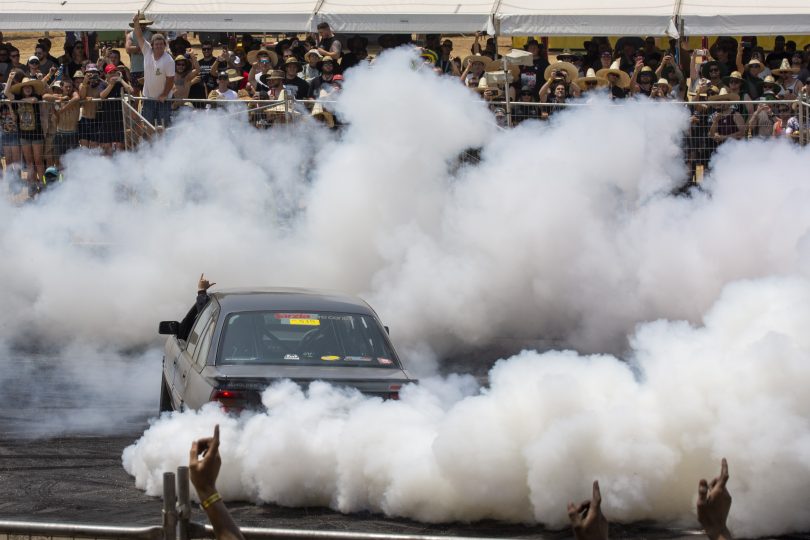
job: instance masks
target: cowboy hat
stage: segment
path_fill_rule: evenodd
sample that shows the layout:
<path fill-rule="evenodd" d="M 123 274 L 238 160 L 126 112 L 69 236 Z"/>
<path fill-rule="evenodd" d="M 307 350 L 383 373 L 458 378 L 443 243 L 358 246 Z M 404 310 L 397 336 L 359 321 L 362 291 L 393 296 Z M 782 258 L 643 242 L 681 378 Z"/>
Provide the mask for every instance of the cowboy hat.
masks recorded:
<path fill-rule="evenodd" d="M 84 72 L 80 70 L 78 70 L 73 74 L 72 79 L 83 79 L 85 76 Z"/>
<path fill-rule="evenodd" d="M 25 86 L 29 86 L 33 88 L 35 94 L 42 95 L 46 93 L 48 89 L 47 84 L 42 81 L 38 79 L 34 79 L 26 77 L 19 83 L 12 85 L 10 89 L 10 93 L 15 94 L 20 94 Z"/>
<path fill-rule="evenodd" d="M 294 56 L 290 56 L 285 60 L 284 64 L 285 70 L 287 66 L 295 64 L 297 67 L 297 73 L 299 73 L 303 71 L 302 63 L 301 62 L 298 58 Z"/>
<path fill-rule="evenodd" d="M 672 90 L 672 86 L 666 78 L 661 78 L 653 85 L 656 86 L 665 86 L 668 88 L 668 92 Z"/>
<path fill-rule="evenodd" d="M 243 76 L 239 74 L 237 70 L 233 69 L 229 69 L 221 72 L 217 75 L 217 79 L 222 77 L 223 74 L 228 77 L 229 82 L 238 82 L 242 80 Z"/>
<path fill-rule="evenodd" d="M 799 69 L 798 67 L 792 67 L 788 59 L 787 58 L 783 58 L 781 63 L 780 68 L 771 70 L 771 73 L 775 75 L 791 74 L 798 73 Z"/>
<path fill-rule="evenodd" d="M 471 63 L 479 62 L 483 64 L 486 71 L 493 62 L 489 57 L 483 55 L 475 54 L 466 57 L 462 62 L 462 66 L 465 70 Z M 497 69 L 497 67 L 494 68 Z"/>
<path fill-rule="evenodd" d="M 574 81 L 578 87 L 582 87 L 586 86 L 586 83 L 596 82 L 598 87 L 608 86 L 608 81 L 604 78 L 597 75 L 593 68 L 588 68 L 586 75 L 578 78 Z"/>
<path fill-rule="evenodd" d="M 723 88 L 715 95 L 707 97 L 709 101 L 740 101 L 740 96 L 735 93 L 729 93 L 726 88 Z"/>
<path fill-rule="evenodd" d="M 556 59 L 561 62 L 564 61 L 569 61 L 565 59 L 571 59 L 571 61 L 576 60 L 582 60 L 582 56 L 578 54 L 574 53 L 569 49 L 566 48 L 560 53 L 556 55 Z"/>
<path fill-rule="evenodd" d="M 247 53 L 247 62 L 251 65 L 255 64 L 258 60 L 258 55 L 267 55 L 269 58 L 272 65 L 275 66 L 278 64 L 278 56 L 276 52 L 265 48 L 260 49 L 251 51 Z"/>
<path fill-rule="evenodd" d="M 181 61 L 186 62 L 190 62 L 190 60 L 183 54 L 178 54 L 174 59 L 175 62 Z"/>
<path fill-rule="evenodd" d="M 320 61 L 323 57 L 320 52 L 316 49 L 311 49 L 305 53 L 304 56 L 304 60 L 308 62 L 311 55 L 315 55 L 318 59 Z"/>
<path fill-rule="evenodd" d="M 155 23 L 153 22 L 155 21 L 146 18 L 143 14 L 142 14 L 139 20 L 140 26 L 149 26 Z M 129 25 L 130 27 L 134 28 L 134 22 L 130 20 Z"/>
<path fill-rule="evenodd" d="M 603 78 L 609 81 L 609 75 L 615 75 L 619 77 L 619 82 L 617 86 L 623 89 L 627 89 L 630 85 L 630 77 L 626 72 L 620 69 L 620 61 L 616 60 L 611 64 L 610 68 L 604 68 L 597 71 L 595 76 Z"/>
<path fill-rule="evenodd" d="M 283 71 L 279 70 L 273 70 L 268 73 L 267 77 L 267 81 L 274 80 L 282 80 L 285 78 L 285 74 Z"/>
<path fill-rule="evenodd" d="M 331 63 L 336 66 L 337 64 L 335 60 L 335 59 L 330 56 L 324 56 L 322 60 L 318 62 L 317 66 L 316 66 L 319 71 L 322 71 L 325 63 Z"/>
<path fill-rule="evenodd" d="M 757 65 L 761 67 L 764 67 L 764 65 L 760 60 L 756 58 L 752 58 L 745 66 L 747 68 L 754 65 Z"/>
<path fill-rule="evenodd" d="M 744 79 L 742 75 L 739 71 L 734 71 L 728 76 L 724 77 L 721 79 L 724 85 L 728 86 L 731 80 L 737 80 L 744 83 Z"/>
<path fill-rule="evenodd" d="M 637 82 L 642 76 L 646 78 L 646 77 L 650 77 L 651 84 L 655 79 L 655 72 L 648 66 L 643 66 L 639 72 L 636 78 Z"/>
<path fill-rule="evenodd" d="M 770 84 L 774 87 L 773 89 L 774 93 L 780 93 L 782 90 L 782 86 L 777 83 L 772 75 L 767 75 L 762 81 L 763 86 L 766 84 Z"/>
<path fill-rule="evenodd" d="M 552 79 L 553 74 L 559 71 L 564 71 L 567 75 L 567 80 L 572 81 L 578 77 L 579 75 L 578 69 L 572 64 L 568 62 L 562 62 L 558 61 L 549 65 L 544 72 L 544 79 L 547 81 Z"/>

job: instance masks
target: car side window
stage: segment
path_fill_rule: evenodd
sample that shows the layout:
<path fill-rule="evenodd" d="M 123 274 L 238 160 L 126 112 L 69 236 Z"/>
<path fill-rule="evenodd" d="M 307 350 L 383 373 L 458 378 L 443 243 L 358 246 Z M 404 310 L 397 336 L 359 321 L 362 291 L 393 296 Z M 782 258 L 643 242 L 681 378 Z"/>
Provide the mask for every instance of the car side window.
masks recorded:
<path fill-rule="evenodd" d="M 201 371 L 205 367 L 206 361 L 213 337 L 214 329 L 216 325 L 217 317 L 213 316 L 202 335 L 200 339 L 200 344 L 195 352 L 194 363 L 197 371 Z"/>
<path fill-rule="evenodd" d="M 209 302 L 197 320 L 189 335 L 186 349 L 189 355 L 193 356 L 200 340 L 201 335 L 206 328 L 215 310 L 215 301 L 209 301 Z"/>

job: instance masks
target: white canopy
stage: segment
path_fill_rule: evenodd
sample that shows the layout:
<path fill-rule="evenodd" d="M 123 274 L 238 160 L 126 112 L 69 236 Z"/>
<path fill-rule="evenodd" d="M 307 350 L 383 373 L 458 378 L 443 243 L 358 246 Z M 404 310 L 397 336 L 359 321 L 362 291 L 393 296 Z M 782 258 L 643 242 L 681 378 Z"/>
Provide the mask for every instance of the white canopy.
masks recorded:
<path fill-rule="evenodd" d="M 675 28 L 671 23 L 676 8 L 675 0 L 564 0 L 560 2 L 529 0 L 503 0 L 497 8 L 496 19 L 500 25 L 500 34 L 508 35 L 663 35 Z"/>
<path fill-rule="evenodd" d="M 284 0 L 280 1 L 242 0 L 151 0 L 146 10 L 147 16 L 157 21 L 157 27 L 163 30 L 236 31 L 250 31 L 275 33 L 293 31 L 305 32 L 317 6 L 317 0 Z"/>
<path fill-rule="evenodd" d="M 473 32 L 486 29 L 493 7 L 492 0 L 404 0 L 396 1 L 374 0 L 323 0 L 311 24 L 311 31 L 321 21 L 327 21 L 334 31 L 348 33 L 456 33 Z"/>
<path fill-rule="evenodd" d="M 760 0 L 681 0 L 680 15 L 684 21 L 685 35 L 757 35 L 780 34 L 810 34 L 810 0 L 777 0 L 773 2 L 764 2 Z"/>
<path fill-rule="evenodd" d="M 144 6 L 144 0 L 117 0 L 113 1 L 95 0 L 25 0 L 23 1 L 0 1 L 0 30 L 35 30 L 39 31 L 52 30 L 90 30 L 125 29 L 135 13 Z"/>
<path fill-rule="evenodd" d="M 140 9 L 157 21 L 158 28 L 171 30 L 295 32 L 312 31 L 320 21 L 326 21 L 338 33 L 462 33 L 497 27 L 502 35 L 677 35 L 673 17 L 678 16 L 685 22 L 686 35 L 810 34 L 810 0 L 776 0 L 775 4 L 756 0 L 384 0 L 24 0 L 12 1 L 0 0 L 0 30 L 121 30 L 126 28 L 134 13 Z"/>

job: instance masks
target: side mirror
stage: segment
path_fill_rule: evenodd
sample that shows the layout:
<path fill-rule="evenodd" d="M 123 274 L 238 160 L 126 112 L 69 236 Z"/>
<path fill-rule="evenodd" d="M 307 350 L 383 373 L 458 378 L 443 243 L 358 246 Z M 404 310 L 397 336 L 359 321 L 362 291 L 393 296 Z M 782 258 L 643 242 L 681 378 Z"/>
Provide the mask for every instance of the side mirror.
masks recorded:
<path fill-rule="evenodd" d="M 384 328 L 387 334 L 390 335 L 390 330 L 388 326 L 384 326 Z"/>
<path fill-rule="evenodd" d="M 175 321 L 163 321 L 159 323 L 159 334 L 166 335 L 177 335 L 179 331 L 179 322 Z"/>

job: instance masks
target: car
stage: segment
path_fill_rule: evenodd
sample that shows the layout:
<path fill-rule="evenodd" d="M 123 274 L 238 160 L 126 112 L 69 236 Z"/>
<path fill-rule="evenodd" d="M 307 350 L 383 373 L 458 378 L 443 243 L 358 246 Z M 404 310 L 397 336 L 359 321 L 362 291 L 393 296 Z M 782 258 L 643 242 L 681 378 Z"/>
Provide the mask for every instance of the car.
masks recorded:
<path fill-rule="evenodd" d="M 208 302 L 198 314 L 187 336 L 181 336 L 181 324 L 176 321 L 162 321 L 158 333 L 169 336 L 165 344 L 160 397 L 160 411 L 198 409 L 211 401 L 217 402 L 228 411 L 262 408 L 261 392 L 276 380 L 289 379 L 304 387 L 316 380 L 359 390 L 362 394 L 397 400 L 401 386 L 414 381 L 403 367 L 384 327 L 374 310 L 362 299 L 342 294 L 308 289 L 275 288 L 223 290 L 210 294 Z"/>

